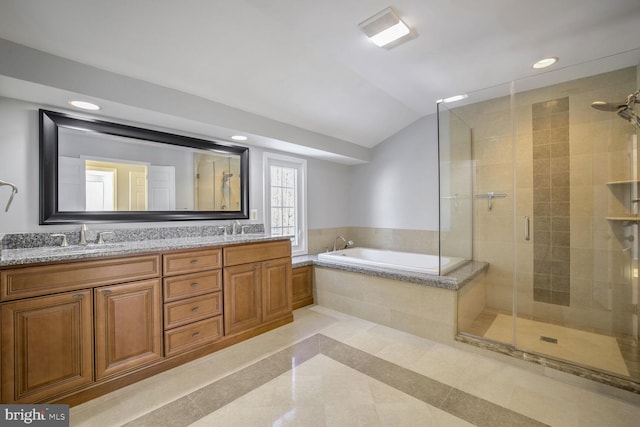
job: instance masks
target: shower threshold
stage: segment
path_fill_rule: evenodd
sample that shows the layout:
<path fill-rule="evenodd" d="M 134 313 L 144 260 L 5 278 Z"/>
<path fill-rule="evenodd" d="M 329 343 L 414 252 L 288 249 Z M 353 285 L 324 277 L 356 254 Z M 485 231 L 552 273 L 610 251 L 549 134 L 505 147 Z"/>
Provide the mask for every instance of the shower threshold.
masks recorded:
<path fill-rule="evenodd" d="M 632 379 L 622 377 L 594 368 L 584 366 L 574 363 L 534 352 L 520 350 L 511 345 L 483 337 L 459 331 L 455 338 L 457 341 L 487 350 L 505 355 L 570 374 L 638 394 L 640 394 L 640 382 Z"/>

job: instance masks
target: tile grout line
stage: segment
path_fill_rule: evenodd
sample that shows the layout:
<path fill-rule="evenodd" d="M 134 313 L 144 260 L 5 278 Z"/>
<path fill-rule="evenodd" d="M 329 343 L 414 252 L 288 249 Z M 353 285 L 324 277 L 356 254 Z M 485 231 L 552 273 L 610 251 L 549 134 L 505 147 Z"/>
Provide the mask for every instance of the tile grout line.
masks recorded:
<path fill-rule="evenodd" d="M 508 420 L 508 425 L 543 426 L 546 425 L 519 413 L 463 391 L 328 337 L 320 333 L 316 334 L 256 362 L 133 420 L 124 425 L 131 426 L 161 425 L 161 422 L 173 418 L 177 421 L 186 421 L 190 424 L 229 404 L 253 390 L 268 383 L 282 374 L 321 354 L 382 383 L 456 417 L 479 426 L 491 426 L 502 425 L 502 420 Z M 207 398 L 206 394 L 213 392 L 213 398 Z M 201 414 L 193 414 L 195 409 Z"/>

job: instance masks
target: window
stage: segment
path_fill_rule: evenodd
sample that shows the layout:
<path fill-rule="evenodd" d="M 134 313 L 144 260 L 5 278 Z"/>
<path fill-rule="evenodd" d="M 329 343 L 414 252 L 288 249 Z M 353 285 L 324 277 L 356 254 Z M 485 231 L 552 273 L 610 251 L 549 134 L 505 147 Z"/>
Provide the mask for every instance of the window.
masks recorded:
<path fill-rule="evenodd" d="M 307 254 L 306 198 L 306 160 L 266 153 L 264 157 L 265 189 L 265 227 L 267 231 L 274 235 L 291 236 L 293 255 Z"/>

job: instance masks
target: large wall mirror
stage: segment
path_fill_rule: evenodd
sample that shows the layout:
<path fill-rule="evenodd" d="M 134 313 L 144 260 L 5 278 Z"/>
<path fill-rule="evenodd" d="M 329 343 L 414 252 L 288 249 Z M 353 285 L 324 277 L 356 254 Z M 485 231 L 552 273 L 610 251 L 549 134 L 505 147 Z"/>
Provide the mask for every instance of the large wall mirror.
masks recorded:
<path fill-rule="evenodd" d="M 56 112 L 40 110 L 40 224 L 188 220 L 248 219 L 248 148 L 92 119 L 82 118 Z"/>

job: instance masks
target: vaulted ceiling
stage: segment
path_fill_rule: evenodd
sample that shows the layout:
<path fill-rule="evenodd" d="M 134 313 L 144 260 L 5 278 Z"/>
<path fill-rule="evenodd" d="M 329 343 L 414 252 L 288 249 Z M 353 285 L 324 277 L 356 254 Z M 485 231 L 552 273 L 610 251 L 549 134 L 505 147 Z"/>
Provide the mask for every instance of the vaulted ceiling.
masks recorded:
<path fill-rule="evenodd" d="M 0 0 L 0 38 L 112 72 L 168 87 L 319 134 L 370 148 L 419 118 L 435 112 L 436 99 L 476 90 L 535 74 L 529 65 L 544 56 L 559 56 L 557 67 L 565 67 L 640 47 L 640 0 L 547 0 L 525 1 L 501 0 L 396 0 L 392 2 L 373 0 L 109 0 Z M 390 50 L 375 47 L 359 29 L 357 24 L 391 5 L 417 33 L 418 37 Z"/>

